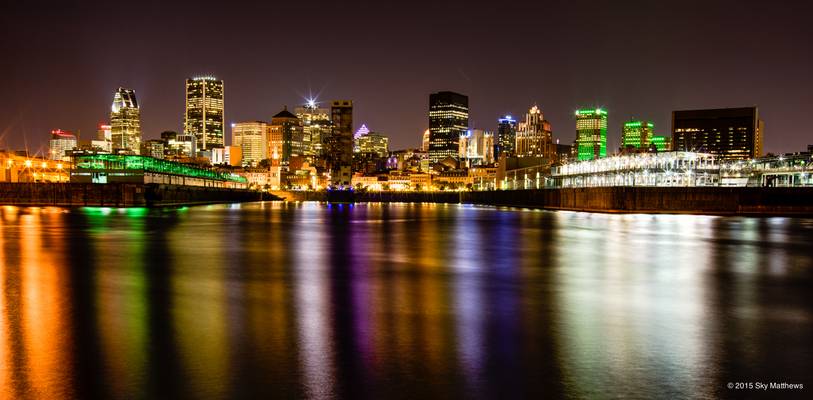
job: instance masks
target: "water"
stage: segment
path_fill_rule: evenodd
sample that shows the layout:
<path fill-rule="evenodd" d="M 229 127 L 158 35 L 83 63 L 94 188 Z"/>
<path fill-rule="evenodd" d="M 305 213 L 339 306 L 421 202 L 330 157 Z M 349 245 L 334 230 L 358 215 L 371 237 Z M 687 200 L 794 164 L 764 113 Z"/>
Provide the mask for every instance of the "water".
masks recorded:
<path fill-rule="evenodd" d="M 364 204 L 346 205 L 255 203 L 157 210 L 89 208 L 79 209 L 1 207 L 0 214 L 0 398 L 521 398 L 558 397 L 693 398 L 741 397 L 757 393 L 726 389 L 727 382 L 803 382 L 805 391 L 768 391 L 771 396 L 810 396 L 813 380 L 813 220 L 593 214 L 506 209 L 453 205 Z"/>

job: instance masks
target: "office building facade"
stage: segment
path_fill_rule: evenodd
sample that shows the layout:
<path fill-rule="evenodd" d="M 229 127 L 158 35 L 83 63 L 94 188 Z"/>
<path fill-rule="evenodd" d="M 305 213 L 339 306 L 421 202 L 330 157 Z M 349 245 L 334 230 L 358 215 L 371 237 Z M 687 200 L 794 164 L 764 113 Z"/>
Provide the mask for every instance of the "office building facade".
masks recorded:
<path fill-rule="evenodd" d="M 585 160 L 589 160 L 606 157 L 607 127 L 607 112 L 599 107 L 595 109 L 585 109 L 577 110 L 575 114 L 576 120 L 577 140 L 576 138 L 577 150 L 577 157 L 579 161 Z"/>
<path fill-rule="evenodd" d="M 552 160 L 555 153 L 553 143 L 551 126 L 549 122 L 545 120 L 542 111 L 535 105 L 529 109 L 524 120 L 520 123 L 516 132 L 516 141 L 515 148 L 516 156 L 521 157 L 543 157 Z"/>
<path fill-rule="evenodd" d="M 436 163 L 448 157 L 457 159 L 459 154 L 459 138 L 467 132 L 469 112 L 468 97 L 464 95 L 448 91 L 444 91 L 430 94 L 429 103 L 429 128 L 430 132 L 428 153 L 430 162 Z"/>
<path fill-rule="evenodd" d="M 498 119 L 497 133 L 494 156 L 498 160 L 504 154 L 509 157 L 515 155 L 516 136 L 518 123 L 510 114 Z"/>
<path fill-rule="evenodd" d="M 641 149 L 646 150 L 649 146 L 654 133 L 654 124 L 649 121 L 630 120 L 632 121 L 625 122 L 622 128 L 621 143 L 621 149 Z"/>
<path fill-rule="evenodd" d="M 300 120 L 296 115 L 288 111 L 286 106 L 283 110 L 273 116 L 270 124 L 267 129 L 267 136 L 268 146 L 266 156 L 270 158 L 276 154 L 282 166 L 286 166 L 290 164 L 291 157 L 303 155 L 303 128 Z"/>
<path fill-rule="evenodd" d="M 77 146 L 77 137 L 70 132 L 59 129 L 55 129 L 50 132 L 51 136 L 49 143 L 49 155 L 51 160 L 62 161 L 70 161 L 70 156 L 65 153 L 73 149 Z"/>
<path fill-rule="evenodd" d="M 331 185 L 349 186 L 351 183 L 351 170 L 353 158 L 353 103 L 349 100 L 336 100 L 331 103 L 331 120 L 332 126 L 331 133 L 326 144 L 326 160 L 331 173 Z"/>
<path fill-rule="evenodd" d="M 184 122 L 184 133 L 195 137 L 197 151 L 204 151 L 224 146 L 224 86 L 223 81 L 211 76 L 206 76 L 186 79 L 186 108 Z"/>
<path fill-rule="evenodd" d="M 763 155 L 764 123 L 759 117 L 757 106 L 740 108 L 715 109 L 676 111 L 672 112 L 672 148 L 676 151 L 687 151 L 705 153 L 717 155 L 721 160 L 746 160 L 759 157 Z"/>
<path fill-rule="evenodd" d="M 296 116 L 300 119 L 303 130 L 303 154 L 312 159 L 323 156 L 325 151 L 324 148 L 324 140 L 329 136 L 331 128 L 330 114 L 330 110 L 326 108 L 320 108 L 316 102 L 312 100 L 301 107 L 295 109 Z"/>
<path fill-rule="evenodd" d="M 268 158 L 267 152 L 268 148 L 267 131 L 268 123 L 261 121 L 253 121 L 249 122 L 243 122 L 232 124 L 232 146 L 239 147 L 242 159 L 240 161 L 242 165 L 254 167 L 261 161 Z M 232 164 L 236 161 L 232 159 Z"/>
<path fill-rule="evenodd" d="M 110 118 L 110 132 L 113 151 L 135 154 L 140 153 L 141 143 L 140 110 L 134 90 L 120 87 L 116 90 L 112 104 Z"/>

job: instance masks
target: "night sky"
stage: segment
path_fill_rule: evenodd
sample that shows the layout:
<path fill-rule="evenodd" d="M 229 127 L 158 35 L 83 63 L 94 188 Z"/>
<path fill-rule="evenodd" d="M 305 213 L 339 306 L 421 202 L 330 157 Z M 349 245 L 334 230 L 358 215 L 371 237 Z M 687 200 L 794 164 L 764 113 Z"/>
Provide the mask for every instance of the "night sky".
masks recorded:
<path fill-rule="evenodd" d="M 226 0 L 219 2 L 108 1 L 92 6 L 90 2 L 64 1 L 56 5 L 40 1 L 4 2 L 0 11 L 0 148 L 44 150 L 51 129 L 80 130 L 83 137 L 94 135 L 97 123 L 108 120 L 113 91 L 119 86 L 134 88 L 141 105 L 143 138 L 156 138 L 162 130 L 181 130 L 184 106 L 184 78 L 208 73 L 225 80 L 226 123 L 268 119 L 285 105 L 294 108 L 311 92 L 320 100 L 353 99 L 356 129 L 362 123 L 391 137 L 391 149 L 419 146 L 421 132 L 427 128 L 428 94 L 435 91 L 454 90 L 470 96 L 470 127 L 494 130 L 501 114 L 523 115 L 530 106 L 537 103 L 552 125 L 554 137 L 569 145 L 575 137 L 574 109 L 601 106 L 609 111 L 608 149 L 618 148 L 621 123 L 632 116 L 655 121 L 657 134 L 669 134 L 671 110 L 757 105 L 766 124 L 765 150 L 771 152 L 800 151 L 813 142 L 809 113 L 813 105 L 813 1 L 580 1 L 490 2 L 475 6 L 466 1 L 396 2 L 292 1 L 282 5 L 270 1 L 255 5 Z"/>

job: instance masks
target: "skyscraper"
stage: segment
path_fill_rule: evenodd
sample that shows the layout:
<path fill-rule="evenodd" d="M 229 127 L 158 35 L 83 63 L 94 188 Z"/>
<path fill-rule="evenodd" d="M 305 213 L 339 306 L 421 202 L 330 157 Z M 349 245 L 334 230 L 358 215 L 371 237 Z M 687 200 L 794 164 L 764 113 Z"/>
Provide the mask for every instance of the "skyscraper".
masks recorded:
<path fill-rule="evenodd" d="M 306 104 L 295 109 L 295 113 L 302 123 L 303 131 L 303 154 L 309 158 L 321 157 L 324 153 L 324 140 L 328 137 L 331 128 L 330 115 L 330 110 L 326 108 L 320 108 L 315 100 L 309 100 Z"/>
<path fill-rule="evenodd" d="M 515 150 L 517 126 L 517 121 L 513 119 L 511 115 L 507 115 L 502 118 L 498 119 L 497 135 L 494 155 L 495 159 L 499 160 L 500 156 L 505 153 L 508 156 L 512 156 L 515 154 Z"/>
<path fill-rule="evenodd" d="M 673 151 L 691 151 L 714 154 L 725 160 L 745 160 L 762 156 L 764 133 L 764 122 L 759 119 L 757 107 L 675 111 L 672 114 L 672 129 Z"/>
<path fill-rule="evenodd" d="M 648 121 L 631 120 L 623 124 L 621 142 L 621 148 L 624 149 L 631 147 L 637 149 L 647 149 L 650 143 L 654 133 L 654 124 Z"/>
<path fill-rule="evenodd" d="M 607 121 L 607 112 L 599 107 L 595 109 L 585 109 L 577 110 L 575 114 L 576 120 L 578 160 L 589 160 L 606 157 Z"/>
<path fill-rule="evenodd" d="M 353 108 L 352 101 L 348 100 L 338 100 L 331 103 L 331 114 L 332 130 L 327 143 L 327 151 L 326 155 L 331 174 L 331 184 L 336 185 L 350 185 L 351 177 L 351 171 L 353 152 Z"/>
<path fill-rule="evenodd" d="M 448 157 L 457 158 L 459 151 L 459 137 L 465 134 L 468 129 L 468 97 L 464 95 L 447 91 L 430 94 L 429 103 L 429 128 L 430 132 L 429 145 L 429 158 L 431 163 L 436 163 Z"/>
<path fill-rule="evenodd" d="M 459 145 L 459 155 L 461 162 L 465 161 L 468 166 L 474 166 L 494 163 L 494 134 L 490 132 L 478 129 L 473 130 L 468 130 L 466 134 L 461 135 Z"/>
<path fill-rule="evenodd" d="M 357 138 L 355 141 L 359 149 L 358 153 L 367 154 L 373 154 L 379 157 L 386 157 L 389 151 L 388 144 L 389 138 L 382 134 L 377 132 L 368 132 L 368 133 Z"/>
<path fill-rule="evenodd" d="M 255 166 L 261 161 L 268 158 L 267 151 L 268 147 L 268 143 L 266 135 L 267 131 L 267 123 L 262 121 L 253 121 L 249 122 L 243 122 L 232 124 L 232 138 L 231 142 L 232 146 L 241 148 L 242 165 Z"/>
<path fill-rule="evenodd" d="M 429 148 L 430 130 L 426 129 L 423 134 L 422 136 L 421 147 L 421 151 L 427 152 Z"/>
<path fill-rule="evenodd" d="M 544 115 L 535 104 L 526 114 L 525 120 L 519 124 L 516 134 L 516 155 L 520 157 L 543 157 L 552 161 L 554 157 L 555 149 L 553 145 L 552 134 L 550 123 L 544 119 Z"/>
<path fill-rule="evenodd" d="M 66 152 L 73 149 L 77 144 L 77 137 L 70 132 L 59 129 L 51 130 L 51 138 L 49 142 L 50 156 L 51 160 L 63 161 L 61 160 L 69 161 L 71 157 L 66 155 Z"/>
<path fill-rule="evenodd" d="M 195 137 L 197 150 L 201 151 L 224 147 L 224 86 L 223 81 L 210 76 L 192 78 L 186 79 L 186 107 L 184 123 L 184 133 Z"/>
<path fill-rule="evenodd" d="M 141 144 L 140 111 L 134 90 L 120 87 L 116 90 L 112 104 L 110 118 L 112 146 L 114 150 L 121 150 L 139 155 Z"/>
<path fill-rule="evenodd" d="M 288 111 L 286 106 L 283 110 L 273 116 L 267 132 L 268 147 L 267 156 L 272 157 L 275 153 L 279 158 L 282 165 L 288 165 L 292 156 L 303 156 L 303 130 L 301 122 L 297 116 Z"/>

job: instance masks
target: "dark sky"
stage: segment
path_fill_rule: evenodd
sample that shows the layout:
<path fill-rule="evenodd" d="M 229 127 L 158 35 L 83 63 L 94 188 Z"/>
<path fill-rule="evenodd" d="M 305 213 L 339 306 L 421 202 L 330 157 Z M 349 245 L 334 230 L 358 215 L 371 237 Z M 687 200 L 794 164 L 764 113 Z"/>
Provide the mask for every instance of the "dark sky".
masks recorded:
<path fill-rule="evenodd" d="M 141 107 L 144 138 L 156 138 L 162 130 L 181 130 L 185 77 L 210 73 L 226 81 L 226 123 L 269 118 L 285 105 L 296 107 L 310 91 L 322 100 L 351 99 L 355 102 L 355 123 L 391 136 L 391 149 L 418 145 L 427 123 L 428 93 L 448 89 L 469 95 L 472 128 L 495 129 L 497 117 L 504 113 L 521 114 L 537 103 L 552 124 L 554 136 L 567 144 L 575 138 L 574 109 L 601 105 L 609 111 L 609 149 L 618 147 L 621 123 L 632 116 L 655 121 L 657 133 L 668 134 L 671 110 L 758 105 L 766 126 L 766 151 L 798 151 L 813 143 L 813 129 L 809 122 L 813 101 L 813 1 L 538 1 L 530 2 L 492 1 L 479 6 L 470 1 L 347 2 L 291 1 L 284 6 L 271 1 L 255 4 L 224 0 L 220 2 L 108 1 L 98 4 L 79 2 L 4 1 L 0 14 L 0 148 L 43 147 L 53 127 L 93 134 L 97 122 L 108 120 L 113 91 L 119 86 L 135 88 Z"/>

